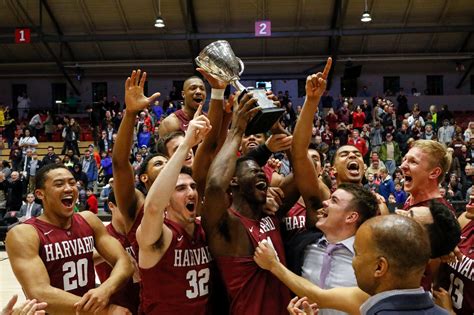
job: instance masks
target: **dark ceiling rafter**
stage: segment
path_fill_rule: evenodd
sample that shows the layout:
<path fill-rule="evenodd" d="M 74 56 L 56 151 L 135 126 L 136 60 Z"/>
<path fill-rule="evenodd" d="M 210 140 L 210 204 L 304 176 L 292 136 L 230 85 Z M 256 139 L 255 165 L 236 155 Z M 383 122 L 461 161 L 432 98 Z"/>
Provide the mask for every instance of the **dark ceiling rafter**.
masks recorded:
<path fill-rule="evenodd" d="M 302 20 L 303 11 L 305 6 L 305 0 L 297 0 L 297 5 L 296 12 L 295 23 L 296 27 L 295 28 L 296 30 L 300 30 L 303 18 Z M 295 37 L 294 40 L 294 50 L 293 55 L 298 55 L 299 37 Z"/>
<path fill-rule="evenodd" d="M 472 33 L 472 31 L 468 33 L 462 43 L 460 49 L 459 47 L 458 52 L 464 52 L 466 49 L 472 36 L 473 31 Z"/>
<path fill-rule="evenodd" d="M 439 24 L 444 25 L 447 14 L 449 10 L 451 1 L 449 0 L 445 0 L 443 7 L 439 16 L 437 20 Z M 435 33 L 434 32 L 431 36 L 425 49 L 425 53 L 431 51 L 433 47 L 439 38 L 439 35 Z"/>
<path fill-rule="evenodd" d="M 412 11 L 414 0 L 408 0 L 407 6 L 406 6 L 402 21 L 403 27 L 406 27 L 407 24 L 411 13 Z M 397 34 L 396 38 L 395 38 L 392 50 L 395 51 L 399 52 L 400 50 L 400 45 L 402 37 L 402 34 Z"/>
<path fill-rule="evenodd" d="M 60 26 L 51 9 L 47 0 L 40 0 L 41 5 L 42 4 L 51 20 L 57 33 L 62 36 L 64 34 Z M 70 45 L 66 42 L 61 42 L 61 43 L 66 49 L 73 61 L 77 60 L 76 59 L 75 55 Z"/>
<path fill-rule="evenodd" d="M 194 0 L 180 0 L 181 9 L 186 28 L 186 32 L 191 35 L 198 34 L 198 30 L 197 23 L 194 6 Z M 200 42 L 198 38 L 194 38 L 187 39 L 189 47 L 191 58 L 194 65 L 194 58 L 199 54 L 200 50 Z"/>
<path fill-rule="evenodd" d="M 52 34 L 44 34 L 43 39 L 47 42 L 58 42 L 62 41 L 75 42 L 120 41 L 127 41 L 132 40 L 139 41 L 162 40 L 204 40 L 227 39 L 255 39 L 254 33 L 197 33 L 193 34 L 189 33 L 174 34 L 138 33 L 125 34 L 121 33 L 114 33 L 112 34 L 65 35 L 63 36 Z M 410 27 L 402 28 L 398 27 L 392 28 L 343 29 L 333 30 L 298 31 L 272 32 L 272 38 L 291 38 L 296 36 L 303 37 L 313 37 L 346 36 L 380 35 L 409 34 L 443 33 L 470 32 L 474 31 L 474 24 L 469 25 L 454 25 L 438 26 Z M 11 43 L 11 35 L 0 35 L 0 43 Z M 36 42 L 40 41 L 38 34 L 32 33 L 31 38 L 32 42 Z"/>
<path fill-rule="evenodd" d="M 128 33 L 130 29 L 128 21 L 126 17 L 126 15 L 120 0 L 115 0 L 115 4 L 116 6 L 123 25 L 126 32 Z M 133 40 L 130 44 L 130 48 L 131 47 L 134 59 L 136 59 L 140 57 L 140 54 L 138 50 L 134 41 Z"/>
<path fill-rule="evenodd" d="M 472 70 L 474 65 L 474 59 L 471 59 L 471 62 L 467 69 L 464 73 L 456 87 L 456 89 L 460 89 L 462 85 Z"/>
<path fill-rule="evenodd" d="M 56 64 L 60 71 L 68 82 L 76 94 L 79 95 L 81 94 L 76 86 L 74 82 L 69 76 L 60 58 L 56 55 L 51 47 L 48 42 L 44 41 L 42 36 L 40 36 L 40 37 L 41 41 L 48 52 L 54 60 Z M 18 7 L 22 12 L 23 16 L 27 19 L 31 26 L 34 26 L 35 24 L 33 20 L 29 15 L 28 12 L 23 6 L 20 1 L 16 2 L 16 3 Z M 40 31 L 40 35 L 41 35 L 41 29 Z"/>
<path fill-rule="evenodd" d="M 81 16 L 83 21 L 85 25 L 88 30 L 89 34 L 85 36 L 91 36 L 90 33 L 91 34 L 95 33 L 96 29 L 95 25 L 90 14 L 86 4 L 85 4 L 84 0 L 77 0 L 78 5 L 81 9 Z M 91 41 L 93 42 L 100 59 L 105 61 L 105 55 L 98 41 Z"/>
<path fill-rule="evenodd" d="M 343 28 L 343 23 L 347 10 L 349 4 L 348 0 L 335 0 L 335 2 L 331 22 L 331 30 L 338 30 Z M 328 54 L 331 55 L 334 65 L 337 61 L 341 39 L 342 36 L 334 36 L 334 35 L 329 38 L 328 45 Z M 327 79 L 327 90 L 331 89 L 333 75 L 335 67 L 336 66 L 332 66 Z"/>

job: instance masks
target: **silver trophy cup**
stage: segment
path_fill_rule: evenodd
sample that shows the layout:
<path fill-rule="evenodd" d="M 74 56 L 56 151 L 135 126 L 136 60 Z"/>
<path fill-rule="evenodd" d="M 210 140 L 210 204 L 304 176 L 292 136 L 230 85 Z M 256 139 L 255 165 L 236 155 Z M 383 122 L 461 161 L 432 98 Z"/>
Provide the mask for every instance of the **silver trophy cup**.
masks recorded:
<path fill-rule="evenodd" d="M 244 70 L 244 65 L 240 58 L 236 57 L 229 43 L 223 40 L 219 40 L 206 46 L 195 59 L 196 64 L 211 75 L 218 79 L 231 84 L 240 92 L 239 101 L 246 93 L 251 92 L 257 100 L 257 105 L 262 108 L 248 124 L 245 133 L 246 135 L 267 132 L 281 116 L 285 110 L 274 105 L 273 101 L 268 99 L 264 89 L 258 89 L 246 88 L 239 82 L 240 76 Z"/>

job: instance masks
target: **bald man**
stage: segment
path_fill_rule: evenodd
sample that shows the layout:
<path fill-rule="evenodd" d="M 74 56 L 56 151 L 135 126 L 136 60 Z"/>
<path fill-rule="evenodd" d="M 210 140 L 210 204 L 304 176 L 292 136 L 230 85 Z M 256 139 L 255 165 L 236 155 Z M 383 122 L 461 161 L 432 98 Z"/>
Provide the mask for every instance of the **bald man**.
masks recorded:
<path fill-rule="evenodd" d="M 373 218 L 366 221 L 357 231 L 354 244 L 355 255 L 352 263 L 355 273 L 358 287 L 324 290 L 304 279 L 293 274 L 277 260 L 273 249 L 265 243 L 261 243 L 255 252 L 254 259 L 260 267 L 270 271 L 299 296 L 306 296 L 311 303 L 316 302 L 320 308 L 333 308 L 352 314 L 361 314 L 365 315 L 380 314 L 448 314 L 448 312 L 435 305 L 429 294 L 420 287 L 420 282 L 431 254 L 428 234 L 421 224 L 408 217 L 396 215 L 387 215 Z"/>

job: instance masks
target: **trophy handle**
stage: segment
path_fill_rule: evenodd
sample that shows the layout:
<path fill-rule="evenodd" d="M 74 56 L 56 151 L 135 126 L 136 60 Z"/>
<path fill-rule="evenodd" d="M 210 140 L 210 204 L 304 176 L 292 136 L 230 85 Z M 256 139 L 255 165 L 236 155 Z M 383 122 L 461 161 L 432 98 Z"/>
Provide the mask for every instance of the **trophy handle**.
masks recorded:
<path fill-rule="evenodd" d="M 244 69 L 244 64 L 240 58 L 236 57 L 236 58 L 239 63 L 241 70 L 239 72 L 239 76 L 243 73 Z"/>

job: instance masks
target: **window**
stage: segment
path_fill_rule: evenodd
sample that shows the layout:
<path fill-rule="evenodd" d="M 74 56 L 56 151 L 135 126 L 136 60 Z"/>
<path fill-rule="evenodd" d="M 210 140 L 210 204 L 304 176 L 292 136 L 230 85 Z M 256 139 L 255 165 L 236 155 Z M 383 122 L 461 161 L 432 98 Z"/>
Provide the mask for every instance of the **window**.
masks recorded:
<path fill-rule="evenodd" d="M 67 87 L 66 83 L 52 83 L 51 85 L 52 101 L 52 105 L 58 104 L 60 102 L 65 102 L 67 97 Z"/>
<path fill-rule="evenodd" d="M 344 97 L 353 97 L 357 96 L 358 80 L 356 77 L 341 77 L 340 82 L 340 87 L 341 95 Z"/>
<path fill-rule="evenodd" d="M 102 100 L 103 100 L 104 97 L 107 97 L 108 93 L 107 92 L 107 82 L 93 82 L 92 85 L 92 99 L 93 103 L 96 103 Z"/>
<path fill-rule="evenodd" d="M 305 87 L 306 85 L 306 79 L 298 79 L 298 98 L 305 97 L 306 93 Z"/>
<path fill-rule="evenodd" d="M 395 95 L 400 89 L 400 77 L 398 76 L 391 76 L 389 77 L 383 77 L 383 83 L 384 93 L 387 95 Z"/>
<path fill-rule="evenodd" d="M 443 89 L 443 76 L 441 75 L 428 75 L 427 78 L 427 94 L 430 95 L 442 95 L 444 94 Z"/>

